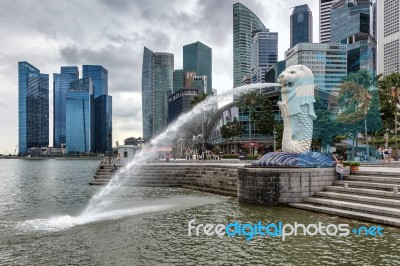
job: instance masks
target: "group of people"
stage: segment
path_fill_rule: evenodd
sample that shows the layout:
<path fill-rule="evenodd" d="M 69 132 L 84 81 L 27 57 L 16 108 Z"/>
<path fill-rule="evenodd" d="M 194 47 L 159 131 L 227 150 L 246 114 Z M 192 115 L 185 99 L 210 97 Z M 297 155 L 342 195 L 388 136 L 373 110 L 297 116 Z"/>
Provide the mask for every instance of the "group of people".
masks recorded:
<path fill-rule="evenodd" d="M 392 148 L 390 147 L 379 147 L 378 150 L 378 154 L 379 158 L 377 159 L 382 160 L 384 161 L 382 162 L 390 162 L 392 159 Z"/>

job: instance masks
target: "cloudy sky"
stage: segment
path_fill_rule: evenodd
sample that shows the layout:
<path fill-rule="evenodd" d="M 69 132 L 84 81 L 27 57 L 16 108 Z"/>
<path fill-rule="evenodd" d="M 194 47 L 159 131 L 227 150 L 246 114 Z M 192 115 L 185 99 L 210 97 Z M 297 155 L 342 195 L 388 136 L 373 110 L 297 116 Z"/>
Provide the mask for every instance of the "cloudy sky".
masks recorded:
<path fill-rule="evenodd" d="M 1 92 L 0 103 L 0 154 L 6 152 L 13 153 L 18 142 L 18 100 L 17 65 L 18 61 L 27 61 L 45 73 L 50 74 L 50 145 L 52 145 L 52 74 L 60 72 L 60 66 L 77 65 L 80 71 L 82 64 L 102 64 L 109 72 L 109 94 L 113 96 L 113 143 L 118 140 L 121 144 L 125 138 L 132 136 L 137 137 L 142 136 L 141 107 L 141 70 L 143 47 L 159 52 L 172 52 L 175 57 L 175 69 L 182 68 L 182 46 L 199 40 L 213 49 L 213 86 L 219 93 L 231 89 L 233 84 L 232 47 L 232 5 L 238 1 L 228 0 L 74 0 L 65 1 L 43 0 L 0 1 L 0 88 Z M 253 11 L 271 31 L 279 31 L 279 59 L 284 59 L 284 51 L 289 48 L 290 7 L 308 3 L 313 13 L 314 21 L 314 42 L 318 42 L 318 0 L 244 0 L 240 2 Z"/>

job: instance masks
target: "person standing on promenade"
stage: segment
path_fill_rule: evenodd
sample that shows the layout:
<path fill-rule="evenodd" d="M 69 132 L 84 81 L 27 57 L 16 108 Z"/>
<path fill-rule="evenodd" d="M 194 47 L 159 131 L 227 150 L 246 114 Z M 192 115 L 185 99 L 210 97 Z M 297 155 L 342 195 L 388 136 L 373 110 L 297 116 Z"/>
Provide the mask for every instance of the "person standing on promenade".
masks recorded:
<path fill-rule="evenodd" d="M 344 179 L 343 173 L 344 167 L 342 163 L 342 161 L 338 160 L 336 156 L 333 156 L 334 160 L 335 158 L 336 166 L 336 172 L 338 176 L 338 180 L 343 181 Z"/>
<path fill-rule="evenodd" d="M 391 156 L 392 152 L 392 148 L 390 147 L 388 147 L 388 161 L 391 162 L 392 158 Z"/>
<path fill-rule="evenodd" d="M 388 155 L 388 150 L 386 146 L 383 150 L 383 158 L 384 156 L 383 161 L 386 162 L 387 161 Z"/>
<path fill-rule="evenodd" d="M 378 159 L 379 161 L 383 159 L 383 151 L 382 147 L 379 147 L 378 150 Z"/>

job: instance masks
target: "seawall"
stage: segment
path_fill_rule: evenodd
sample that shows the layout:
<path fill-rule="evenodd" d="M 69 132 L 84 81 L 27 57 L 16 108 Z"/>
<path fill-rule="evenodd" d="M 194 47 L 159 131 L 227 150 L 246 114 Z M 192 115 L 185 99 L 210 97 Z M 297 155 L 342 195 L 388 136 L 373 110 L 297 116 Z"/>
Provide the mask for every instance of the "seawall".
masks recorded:
<path fill-rule="evenodd" d="M 335 179 L 335 173 L 334 168 L 277 168 L 253 167 L 243 164 L 203 163 L 151 163 L 147 164 L 141 164 L 129 171 L 122 169 L 119 173 L 124 185 L 147 186 L 153 186 L 180 187 L 236 197 L 241 201 L 265 205 L 276 204 L 285 204 L 302 202 L 304 198 L 314 196 L 315 193 L 324 190 L 325 186 L 332 185 Z M 113 166 L 107 166 L 103 169 L 99 169 L 96 174 L 94 180 L 89 184 L 94 185 L 106 185 L 114 175 L 111 171 Z"/>

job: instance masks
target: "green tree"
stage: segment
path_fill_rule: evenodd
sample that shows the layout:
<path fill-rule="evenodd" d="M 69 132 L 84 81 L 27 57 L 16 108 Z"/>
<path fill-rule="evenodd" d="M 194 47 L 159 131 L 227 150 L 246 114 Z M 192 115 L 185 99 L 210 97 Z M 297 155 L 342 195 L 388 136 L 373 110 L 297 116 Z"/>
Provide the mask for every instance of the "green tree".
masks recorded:
<path fill-rule="evenodd" d="M 202 93 L 197 95 L 192 99 L 192 100 L 190 104 L 191 108 L 192 108 L 198 104 L 202 102 L 206 99 L 208 95 L 206 93 Z"/>
<path fill-rule="evenodd" d="M 398 155 L 397 151 L 398 145 L 397 137 L 398 121 L 399 99 L 400 87 L 400 73 L 396 72 L 385 76 L 379 76 L 378 84 L 380 100 L 381 108 L 382 113 L 383 111 L 383 118 L 388 126 L 390 125 L 391 128 L 394 128 L 395 134 L 395 146 L 396 150 L 395 155 L 396 160 L 398 160 Z"/>
<path fill-rule="evenodd" d="M 364 131 L 367 144 L 368 142 L 367 133 L 368 129 L 368 125 L 371 125 L 370 130 L 375 130 L 378 128 L 374 125 L 381 125 L 379 114 L 379 106 L 377 105 L 379 96 L 376 92 L 376 77 L 375 77 L 365 70 L 361 70 L 348 76 L 344 79 L 342 84 L 339 85 L 339 105 L 341 112 L 336 120 L 341 123 L 340 127 L 343 132 L 352 133 L 353 141 L 354 142 L 358 133 Z M 352 157 L 355 155 L 354 145 L 353 144 Z M 369 150 L 367 145 L 367 156 L 369 156 Z M 367 122 L 369 117 L 371 119 L 368 124 Z"/>
<path fill-rule="evenodd" d="M 236 117 L 234 117 L 233 121 L 229 121 L 231 120 L 228 118 L 227 119 L 227 123 L 221 127 L 220 131 L 223 138 L 229 140 L 229 142 L 232 142 L 235 138 L 239 138 L 242 136 L 243 132 L 243 127 Z"/>
<path fill-rule="evenodd" d="M 240 107 L 244 110 L 249 112 L 251 121 L 256 127 L 261 134 L 268 134 L 273 132 L 275 124 L 274 113 L 272 103 L 270 100 L 256 91 L 251 91 L 251 92 L 244 94 L 239 98 L 238 102 Z"/>
<path fill-rule="evenodd" d="M 333 137 L 338 134 L 338 125 L 333 116 L 328 110 L 327 106 L 324 105 L 322 100 L 317 97 L 314 106 L 315 111 L 317 118 L 313 124 L 313 145 L 317 145 L 323 147 L 327 147 L 332 144 Z"/>

